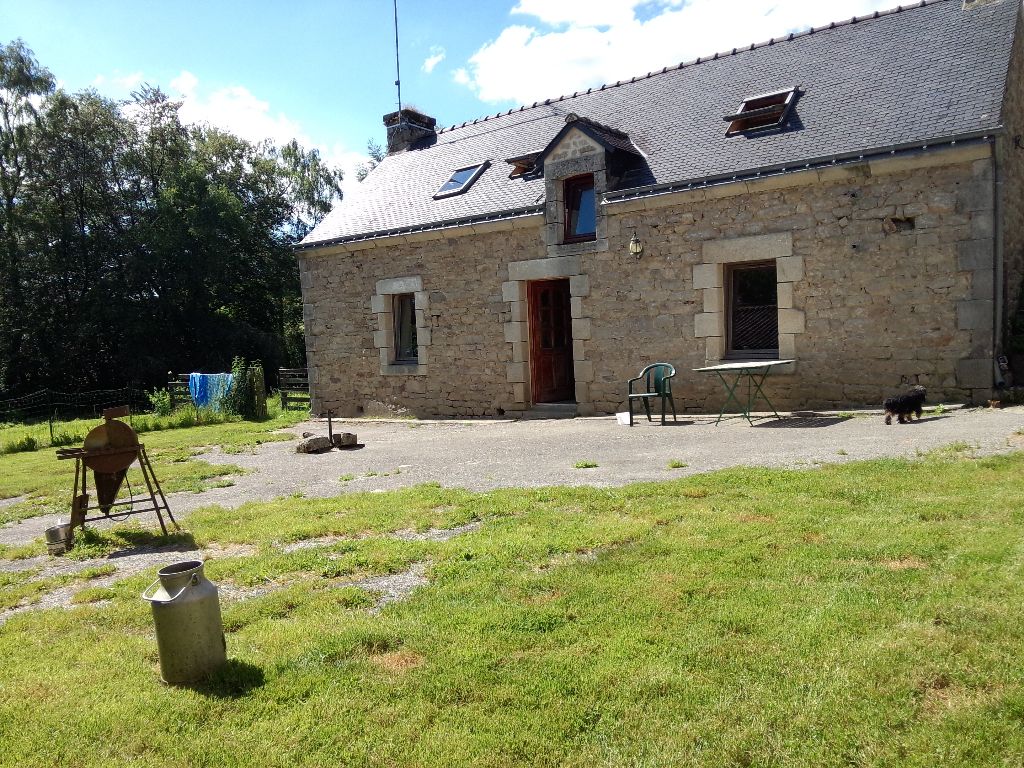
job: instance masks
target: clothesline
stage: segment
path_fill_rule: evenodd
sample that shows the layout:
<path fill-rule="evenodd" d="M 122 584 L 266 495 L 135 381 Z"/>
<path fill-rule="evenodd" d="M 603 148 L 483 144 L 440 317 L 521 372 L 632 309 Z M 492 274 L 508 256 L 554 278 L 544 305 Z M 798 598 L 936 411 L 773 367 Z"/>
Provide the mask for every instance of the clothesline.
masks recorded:
<path fill-rule="evenodd" d="M 193 372 L 189 376 L 189 390 L 194 404 L 199 408 L 210 408 L 215 411 L 220 411 L 222 399 L 230 392 L 234 377 L 229 373 L 206 374 Z"/>

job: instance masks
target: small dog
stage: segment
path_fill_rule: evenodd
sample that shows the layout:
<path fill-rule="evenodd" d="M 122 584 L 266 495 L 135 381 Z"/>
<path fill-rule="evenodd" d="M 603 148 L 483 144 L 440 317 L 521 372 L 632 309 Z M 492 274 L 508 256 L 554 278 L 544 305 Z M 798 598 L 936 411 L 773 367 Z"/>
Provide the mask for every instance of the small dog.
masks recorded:
<path fill-rule="evenodd" d="M 884 401 L 883 405 L 885 412 L 885 423 L 890 426 L 893 415 L 897 417 L 900 424 L 909 423 L 913 413 L 919 420 L 922 416 L 923 408 L 927 393 L 925 387 L 918 385 L 900 395 L 888 398 Z"/>

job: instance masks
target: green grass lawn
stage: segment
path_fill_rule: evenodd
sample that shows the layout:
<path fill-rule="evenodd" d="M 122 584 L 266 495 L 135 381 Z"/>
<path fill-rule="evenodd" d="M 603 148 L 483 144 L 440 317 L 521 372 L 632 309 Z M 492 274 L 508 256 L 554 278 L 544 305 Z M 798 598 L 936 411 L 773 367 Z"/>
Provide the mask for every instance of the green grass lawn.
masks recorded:
<path fill-rule="evenodd" d="M 254 544 L 255 554 L 210 560 L 207 573 L 218 584 L 274 588 L 263 597 L 223 604 L 230 664 L 225 673 L 197 690 L 161 685 L 151 617 L 139 594 L 153 574 L 87 592 L 77 608 L 15 615 L 0 631 L 0 765 L 279 766 L 1019 766 L 1024 758 L 1024 516 L 1020 502 L 1024 454 L 980 459 L 947 451 L 915 461 L 884 460 L 796 471 L 744 469 L 619 489 L 557 488 L 475 494 L 427 486 L 385 494 L 353 494 L 327 500 L 284 499 L 228 511 L 209 507 L 188 517 L 189 532 L 200 545 Z M 403 571 L 423 563 L 430 583 L 375 614 L 372 597 L 350 585 L 354 577 Z M 445 542 L 399 540 L 386 534 L 405 528 L 451 527 L 477 519 L 483 526 Z M 340 537 L 326 546 L 283 553 L 277 543 L 329 535 Z M 119 545 L 116 533 L 95 536 L 94 551 Z"/>
<path fill-rule="evenodd" d="M 193 427 L 171 428 L 173 417 L 162 423 L 155 417 L 136 416 L 136 423 L 149 419 L 162 428 L 140 434 L 140 441 L 144 443 L 164 492 L 195 491 L 231 483 L 230 477 L 245 471 L 234 465 L 215 465 L 193 457 L 207 447 L 218 446 L 228 453 L 249 450 L 264 442 L 292 439 L 289 435 L 274 433 L 282 428 L 297 423 L 307 416 L 306 412 L 273 410 L 272 418 L 262 422 L 247 422 L 236 419 L 223 423 Z M 58 461 L 54 448 L 42 448 L 34 451 L 0 454 L 0 499 L 28 496 L 25 501 L 0 508 L 0 524 L 48 512 L 68 512 L 74 479 L 74 461 Z M 58 429 L 83 435 L 102 421 L 97 419 L 62 423 Z M 46 423 L 32 427 L 6 427 L 0 430 L 0 438 L 14 436 L 23 430 L 40 429 L 48 433 Z M 129 474 L 129 480 L 137 489 L 145 486 L 136 464 Z M 71 444 L 80 445 L 81 439 Z"/>

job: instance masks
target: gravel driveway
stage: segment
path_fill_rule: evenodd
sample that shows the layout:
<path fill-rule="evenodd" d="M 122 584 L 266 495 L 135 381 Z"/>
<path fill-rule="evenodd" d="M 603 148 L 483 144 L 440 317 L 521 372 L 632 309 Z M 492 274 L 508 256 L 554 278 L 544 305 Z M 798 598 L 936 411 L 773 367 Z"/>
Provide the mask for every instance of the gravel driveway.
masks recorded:
<path fill-rule="evenodd" d="M 678 425 L 641 422 L 632 428 L 618 425 L 613 418 L 502 422 L 344 422 L 339 429 L 356 432 L 364 448 L 316 455 L 296 454 L 292 443 L 267 443 L 255 454 L 225 455 L 216 450 L 202 457 L 213 463 L 235 463 L 256 471 L 238 479 L 234 486 L 176 498 L 175 510 L 216 502 L 227 506 L 296 493 L 323 498 L 348 491 L 389 490 L 428 482 L 480 491 L 503 487 L 536 487 L 548 485 L 615 486 L 637 481 L 661 480 L 739 465 L 794 467 L 888 456 L 909 456 L 955 443 L 967 443 L 975 454 L 990 454 L 1024 446 L 1016 430 L 1024 430 L 1024 407 L 999 410 L 959 410 L 927 417 L 908 425 L 885 426 L 880 416 L 848 418 L 818 417 L 755 421 L 754 428 L 737 418 L 714 425 L 714 419 L 686 417 Z M 307 423 L 295 429 L 326 434 L 325 423 Z M 597 468 L 575 469 L 577 461 L 595 461 Z M 685 468 L 668 470 L 669 460 L 683 461 Z"/>
<path fill-rule="evenodd" d="M 926 417 L 909 425 L 885 426 L 879 414 L 843 419 L 832 416 L 756 420 L 753 427 L 737 417 L 715 425 L 713 418 L 685 416 L 676 425 L 640 422 L 634 428 L 618 425 L 613 416 L 564 420 L 447 422 L 358 420 L 335 422 L 335 430 L 356 432 L 363 448 L 312 455 L 296 454 L 293 442 L 267 443 L 254 453 L 224 454 L 216 449 L 202 456 L 211 463 L 238 464 L 254 472 L 236 478 L 233 486 L 170 496 L 171 508 L 179 519 L 197 507 L 216 503 L 228 507 L 300 493 L 308 497 L 328 497 L 347 492 L 391 490 L 428 482 L 480 491 L 503 487 L 535 487 L 549 485 L 615 486 L 637 481 L 663 480 L 734 466 L 798 467 L 890 456 L 911 456 L 955 443 L 966 443 L 977 456 L 1024 448 L 1024 406 L 1002 409 L 958 409 Z M 0 543 L 21 543 L 37 538 L 51 521 L 47 515 L 0 529 Z M 326 434 L 325 421 L 301 423 L 293 431 Z M 575 462 L 595 461 L 597 468 L 575 469 Z M 668 469 L 670 459 L 687 464 L 681 469 Z"/>

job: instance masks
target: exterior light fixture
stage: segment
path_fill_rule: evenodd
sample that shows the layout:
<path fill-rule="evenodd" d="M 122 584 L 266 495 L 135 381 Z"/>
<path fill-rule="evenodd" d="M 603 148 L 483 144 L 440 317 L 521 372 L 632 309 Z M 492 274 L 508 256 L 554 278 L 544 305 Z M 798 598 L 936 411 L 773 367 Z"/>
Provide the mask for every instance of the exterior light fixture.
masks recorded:
<path fill-rule="evenodd" d="M 635 230 L 628 245 L 629 253 L 638 261 L 643 251 L 643 246 L 637 236 Z"/>

